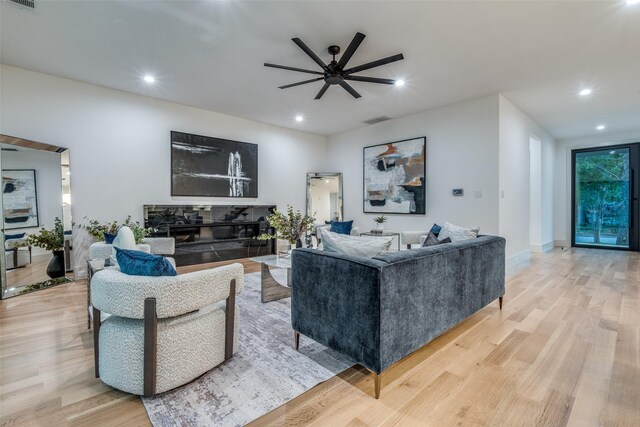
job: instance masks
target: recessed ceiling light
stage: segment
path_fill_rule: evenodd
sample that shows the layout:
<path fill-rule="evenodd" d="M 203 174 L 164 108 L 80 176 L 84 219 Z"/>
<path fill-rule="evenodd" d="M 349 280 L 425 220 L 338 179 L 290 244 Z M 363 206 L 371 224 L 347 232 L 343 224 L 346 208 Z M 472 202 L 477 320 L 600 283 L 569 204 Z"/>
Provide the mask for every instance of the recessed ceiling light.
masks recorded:
<path fill-rule="evenodd" d="M 295 118 L 296 121 L 298 122 L 302 122 L 304 119 L 302 115 L 297 115 Z"/>
<path fill-rule="evenodd" d="M 329 183 L 330 182 L 327 178 L 325 181 L 325 183 Z"/>
<path fill-rule="evenodd" d="M 634 5 L 639 3 L 640 1 L 640 0 L 626 0 L 626 4 L 629 5 Z"/>
<path fill-rule="evenodd" d="M 400 79 L 395 81 L 395 86 L 399 87 L 404 86 L 405 82 L 404 80 Z"/>
<path fill-rule="evenodd" d="M 148 83 L 155 83 L 155 77 L 154 77 L 151 75 L 145 75 L 143 78 L 144 81 Z"/>
<path fill-rule="evenodd" d="M 599 125 L 595 128 L 598 130 L 603 130 L 607 127 L 604 125 Z"/>
<path fill-rule="evenodd" d="M 582 89 L 579 93 L 580 96 L 587 96 L 591 94 L 592 93 L 592 89 L 590 88 L 584 88 L 586 89 Z"/>

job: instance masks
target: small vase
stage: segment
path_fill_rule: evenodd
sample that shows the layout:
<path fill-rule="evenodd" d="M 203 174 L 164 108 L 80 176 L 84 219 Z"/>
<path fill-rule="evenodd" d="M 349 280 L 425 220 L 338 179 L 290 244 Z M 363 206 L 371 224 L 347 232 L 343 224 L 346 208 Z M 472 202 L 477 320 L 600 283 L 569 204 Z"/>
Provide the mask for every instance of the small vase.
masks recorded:
<path fill-rule="evenodd" d="M 49 277 L 53 279 L 65 276 L 65 269 L 64 250 L 58 250 L 53 252 L 53 257 L 49 263 L 46 272 Z"/>
<path fill-rule="evenodd" d="M 298 248 L 302 248 L 303 246 L 303 244 L 301 238 L 298 238 L 295 244 L 295 247 Z"/>
<path fill-rule="evenodd" d="M 384 231 L 384 224 L 382 223 L 377 223 L 377 230 L 381 232 Z"/>

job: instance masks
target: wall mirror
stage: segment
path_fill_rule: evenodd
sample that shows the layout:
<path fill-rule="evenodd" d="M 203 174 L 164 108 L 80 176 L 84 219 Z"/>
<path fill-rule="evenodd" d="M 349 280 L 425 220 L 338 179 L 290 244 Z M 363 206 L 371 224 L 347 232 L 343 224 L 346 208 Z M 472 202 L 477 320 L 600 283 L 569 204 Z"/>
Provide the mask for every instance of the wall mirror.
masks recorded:
<path fill-rule="evenodd" d="M 307 188 L 306 199 L 307 205 L 306 209 L 307 215 L 314 216 L 316 224 L 323 224 L 327 221 L 335 220 L 339 221 L 343 221 L 343 194 L 342 173 L 318 172 L 311 172 L 307 174 Z"/>
<path fill-rule="evenodd" d="M 73 281 L 73 258 L 69 150 L 61 147 L 0 134 L 0 161 L 2 176 L 2 188 L 1 209 L 2 219 L 1 240 L 4 247 L 4 255 L 0 257 L 1 277 L 1 298 L 7 298 Z"/>

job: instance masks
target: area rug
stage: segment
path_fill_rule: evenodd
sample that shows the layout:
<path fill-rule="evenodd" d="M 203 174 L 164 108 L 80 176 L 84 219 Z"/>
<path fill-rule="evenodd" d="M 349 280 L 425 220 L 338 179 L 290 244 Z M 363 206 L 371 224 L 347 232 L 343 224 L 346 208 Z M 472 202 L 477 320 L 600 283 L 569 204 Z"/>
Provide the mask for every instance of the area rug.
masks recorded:
<path fill-rule="evenodd" d="M 258 418 L 315 386 L 341 372 L 354 364 L 350 359 L 302 336 L 299 353 L 294 350 L 290 314 L 290 298 L 263 304 L 260 300 L 260 273 L 245 275 L 245 289 L 238 296 L 237 303 L 241 318 L 241 323 L 237 349 L 233 358 L 191 383 L 153 398 L 142 398 L 152 424 L 157 427 L 193 425 L 202 426 L 240 426 Z M 286 270 L 274 270 L 272 275 L 282 283 L 286 282 Z"/>

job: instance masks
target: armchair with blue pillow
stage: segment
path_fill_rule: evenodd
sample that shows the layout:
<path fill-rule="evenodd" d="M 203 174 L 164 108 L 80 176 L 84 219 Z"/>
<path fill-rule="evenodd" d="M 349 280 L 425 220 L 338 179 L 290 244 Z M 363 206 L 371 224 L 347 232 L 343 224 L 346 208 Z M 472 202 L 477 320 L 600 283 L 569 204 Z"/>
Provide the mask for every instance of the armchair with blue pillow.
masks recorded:
<path fill-rule="evenodd" d="M 28 243 L 26 236 L 26 233 L 20 233 L 18 234 L 5 234 L 5 253 L 6 269 L 8 270 L 26 266 L 32 262 L 32 248 Z"/>
<path fill-rule="evenodd" d="M 353 226 L 353 220 L 349 221 L 328 221 L 324 224 L 318 225 L 315 226 L 311 236 L 315 236 L 317 241 L 317 246 L 321 245 L 321 233 L 322 229 L 336 233 L 341 234 L 356 236 L 360 235 L 358 226 Z"/>
<path fill-rule="evenodd" d="M 434 223 L 429 231 L 405 231 L 401 232 L 401 240 L 402 244 L 406 245 L 407 249 L 411 249 L 412 245 L 429 246 L 433 244 L 459 241 L 478 237 L 479 227 L 474 227 L 468 228 L 455 225 L 445 221 L 443 226 Z"/>

